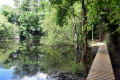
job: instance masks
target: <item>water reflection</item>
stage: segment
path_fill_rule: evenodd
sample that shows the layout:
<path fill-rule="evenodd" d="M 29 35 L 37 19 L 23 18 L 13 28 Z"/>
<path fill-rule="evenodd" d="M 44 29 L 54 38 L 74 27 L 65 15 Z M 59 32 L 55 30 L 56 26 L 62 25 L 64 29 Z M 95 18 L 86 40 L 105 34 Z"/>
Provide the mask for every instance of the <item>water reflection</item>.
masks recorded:
<path fill-rule="evenodd" d="M 25 76 L 20 80 L 56 80 L 52 78 L 48 75 L 43 73 L 38 72 L 40 73 L 37 73 L 36 75 L 29 77 L 31 76 Z"/>
<path fill-rule="evenodd" d="M 0 69 L 0 80 L 11 80 L 11 79 L 13 75 L 13 71 L 15 70 L 11 69 Z"/>
<path fill-rule="evenodd" d="M 35 42 L 31 41 L 30 42 L 26 41 L 21 43 L 17 41 L 11 41 L 13 40 L 9 41 L 1 42 L 0 47 L 0 60 L 1 64 L 0 75 L 0 80 L 67 80 L 65 79 L 70 80 L 71 77 L 74 80 L 78 80 L 77 78 L 75 79 L 72 77 L 75 76 L 76 78 L 75 74 L 71 73 L 72 69 L 75 67 L 73 63 L 74 61 L 74 50 L 73 46 L 67 46 L 69 45 L 63 46 L 49 46 L 41 45 Z M 79 71 L 81 70 L 77 69 L 75 70 L 79 70 Z M 81 73 L 80 71 L 79 73 Z"/>
<path fill-rule="evenodd" d="M 33 76 L 27 76 L 27 75 L 22 77 L 15 75 L 13 75 L 13 74 L 15 70 L 12 68 L 10 69 L 0 69 L 0 80 L 56 80 L 52 78 L 48 75 L 43 73 L 41 73 L 39 72 Z"/>

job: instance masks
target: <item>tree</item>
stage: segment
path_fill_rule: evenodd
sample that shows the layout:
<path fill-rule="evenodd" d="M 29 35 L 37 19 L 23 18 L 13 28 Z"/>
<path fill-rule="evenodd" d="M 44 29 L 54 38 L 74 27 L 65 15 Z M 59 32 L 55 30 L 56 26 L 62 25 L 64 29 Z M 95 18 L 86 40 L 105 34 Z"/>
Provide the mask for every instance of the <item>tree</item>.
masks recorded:
<path fill-rule="evenodd" d="M 6 18 L 7 16 L 8 21 L 13 23 L 15 18 L 15 16 L 13 8 L 7 5 L 3 5 L 1 10 L 1 14 L 5 16 Z"/>
<path fill-rule="evenodd" d="M 51 11 L 47 11 L 45 15 L 45 20 L 43 20 L 42 26 L 42 30 L 44 34 L 44 36 L 42 36 L 41 41 L 41 43 L 48 45 L 53 45 L 68 44 L 73 44 L 74 46 L 73 40 L 74 42 L 74 37 L 72 23 L 71 19 L 68 20 L 68 24 L 67 24 L 62 27 L 60 27 L 60 26 L 56 24 L 56 16 L 52 16 L 55 15 L 56 11 L 54 8 L 51 8 Z"/>
<path fill-rule="evenodd" d="M 72 17 L 73 28 L 74 26 L 73 30 L 74 30 L 75 41 L 75 45 L 76 59 L 74 60 L 78 61 L 77 56 L 78 58 L 79 49 L 79 47 L 78 40 L 79 42 L 78 38 L 78 34 L 80 34 L 76 32 L 79 32 L 77 30 L 76 19 L 75 21 L 76 13 L 75 15 L 73 4 L 74 6 L 75 2 L 79 1 L 77 0 L 73 0 L 71 1 L 67 0 L 61 1 L 63 0 L 57 1 L 50 0 L 52 5 L 53 3 L 55 8 L 56 8 L 57 12 L 56 14 L 57 18 L 56 20 L 57 24 L 60 24 L 58 25 L 62 26 L 67 23 L 67 21 L 68 17 L 67 19 L 68 15 L 71 19 Z"/>
<path fill-rule="evenodd" d="M 26 0 L 20 1 L 14 0 L 16 4 L 17 5 L 19 5 L 20 10 L 19 8 L 19 10 L 22 12 L 27 11 L 38 12 L 39 10 L 39 1 L 41 0 Z M 21 1 L 21 4 L 16 3 L 19 2 L 20 3 Z M 18 7 L 18 6 L 17 6 L 17 7 Z"/>
<path fill-rule="evenodd" d="M 73 0 L 69 1 L 70 0 L 63 0 L 65 1 L 61 0 L 60 1 L 54 0 L 50 0 L 51 2 L 51 4 L 55 4 L 58 5 L 57 8 L 58 12 L 57 10 L 57 23 L 62 26 L 66 21 L 66 17 L 68 13 L 71 8 L 75 3 L 75 2 L 79 1 L 77 2 L 81 2 L 82 8 L 81 7 L 83 14 L 82 15 L 83 19 L 82 17 L 83 22 L 82 20 L 82 26 L 83 36 L 84 48 L 82 60 L 83 64 L 86 64 L 87 48 L 87 24 L 86 23 L 87 19 L 87 15 L 86 17 L 87 13 L 87 9 L 85 8 L 87 8 L 85 4 L 85 0 L 80 0 L 82 1 L 77 0 Z M 76 54 L 78 54 L 78 45 L 77 47 L 78 43 L 78 42 L 76 34 L 77 30 L 76 32 L 76 26 L 74 20 L 75 22 L 74 18 L 73 19 L 73 22 L 75 35 L 76 39 L 75 37 L 76 42 L 75 40 L 76 44 Z M 75 13 L 74 15 L 73 9 L 72 7 L 72 14 L 73 16 L 74 17 Z"/>
<path fill-rule="evenodd" d="M 20 16 L 18 20 L 20 23 L 20 28 L 19 26 L 21 39 L 23 36 L 28 35 L 29 37 L 30 33 L 32 35 L 41 35 L 41 29 L 39 25 L 39 17 L 37 13 L 29 11 L 28 11 L 26 12 L 25 12 Z M 24 37 L 24 38 L 25 38 L 26 37 Z"/>
<path fill-rule="evenodd" d="M 85 66 L 87 71 L 87 65 L 86 61 L 87 53 L 87 25 L 86 24 L 87 18 L 86 14 L 87 16 L 87 11 L 85 3 L 85 0 L 81 0 L 82 4 L 83 15 L 83 19 L 82 26 L 84 38 L 83 39 L 84 45 L 84 49 L 82 58 L 82 62 Z"/>
<path fill-rule="evenodd" d="M 119 45 L 119 39 L 118 41 L 119 34 L 120 34 L 118 30 L 119 30 L 119 24 L 120 24 L 119 20 L 119 16 L 118 16 L 120 13 L 120 11 L 118 7 L 120 7 L 119 0 L 114 1 L 108 0 L 107 1 L 101 0 L 96 0 L 98 1 L 94 0 L 90 0 L 89 3 L 88 9 L 88 13 L 89 19 L 87 20 L 91 23 L 95 23 L 100 24 L 98 23 L 104 22 L 105 24 L 105 28 L 106 26 L 107 31 L 110 35 L 110 43 L 113 44 L 114 48 L 117 49 Z"/>
<path fill-rule="evenodd" d="M 39 0 L 31 0 L 29 6 L 30 4 L 30 10 L 34 12 L 39 12 L 40 5 L 39 4 Z M 40 2 L 41 2 L 41 1 L 40 0 Z"/>
<path fill-rule="evenodd" d="M 15 34 L 14 32 L 19 30 L 17 29 L 16 25 L 9 23 L 6 17 L 2 15 L 0 15 L 0 37 L 3 38 L 7 37 L 8 38 L 13 38 Z"/>
<path fill-rule="evenodd" d="M 31 36 L 36 35 L 42 36 L 40 35 L 42 35 L 41 32 L 41 25 L 45 15 L 42 13 L 40 12 L 42 11 L 41 8 L 45 8 L 46 5 L 44 5 L 44 2 L 39 0 L 23 0 L 17 1 L 19 0 L 14 0 L 15 2 L 15 7 L 16 5 L 15 9 L 18 10 L 14 13 L 16 13 L 16 21 L 17 25 L 19 25 L 21 40 L 22 38 L 24 39 L 28 36 L 33 35 Z"/>
<path fill-rule="evenodd" d="M 20 9 L 23 11 L 30 11 L 30 1 L 32 0 L 23 0 L 21 6 L 20 4 Z"/>

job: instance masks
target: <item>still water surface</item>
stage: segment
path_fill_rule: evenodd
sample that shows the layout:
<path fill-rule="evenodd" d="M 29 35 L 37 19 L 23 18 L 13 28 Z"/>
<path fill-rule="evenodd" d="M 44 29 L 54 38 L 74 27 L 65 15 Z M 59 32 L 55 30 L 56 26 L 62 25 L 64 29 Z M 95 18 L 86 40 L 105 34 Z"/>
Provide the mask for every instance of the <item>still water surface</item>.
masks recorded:
<path fill-rule="evenodd" d="M 1 41 L 0 44 L 0 80 L 57 80 L 59 79 L 55 78 L 52 77 L 56 76 L 59 72 L 68 71 L 71 69 L 71 62 L 74 61 L 74 48 L 71 46 L 46 46 L 40 45 L 38 41 L 29 41 L 19 42 L 19 40 L 11 40 L 7 41 Z"/>
<path fill-rule="evenodd" d="M 76 72 L 80 75 L 77 76 L 84 76 L 85 72 L 81 70 L 82 68 L 82 66 L 78 67 L 75 62 L 75 54 L 74 47 L 69 45 L 50 46 L 48 46 L 39 44 L 39 41 L 35 40 L 34 41 L 30 40 L 31 41 L 25 41 L 21 42 L 18 40 L 10 40 L 6 41 L 1 41 L 0 44 L 0 80 L 67 80 L 84 80 L 86 79 L 81 79 L 75 76 L 74 72 Z M 89 58 L 88 63 L 92 64 L 92 56 L 88 56 Z M 72 77 L 74 76 L 75 78 Z M 79 58 L 81 58 L 80 56 Z M 77 72 L 78 71 L 80 72 Z"/>

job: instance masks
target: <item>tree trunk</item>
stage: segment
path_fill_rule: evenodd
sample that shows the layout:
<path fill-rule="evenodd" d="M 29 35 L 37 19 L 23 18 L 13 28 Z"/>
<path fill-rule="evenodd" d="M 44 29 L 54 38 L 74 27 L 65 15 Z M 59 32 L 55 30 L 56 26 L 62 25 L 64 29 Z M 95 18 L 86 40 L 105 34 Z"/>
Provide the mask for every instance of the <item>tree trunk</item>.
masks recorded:
<path fill-rule="evenodd" d="M 99 41 L 102 41 L 102 30 L 100 25 L 100 27 L 99 37 Z"/>
<path fill-rule="evenodd" d="M 93 29 L 92 30 L 92 43 L 94 40 Z"/>
<path fill-rule="evenodd" d="M 75 45 L 76 43 L 75 48 L 76 57 L 75 55 L 75 61 L 78 62 L 78 57 L 79 49 L 78 42 L 78 38 L 76 26 L 74 17 L 72 18 L 73 22 L 74 29 L 75 41 Z"/>
<path fill-rule="evenodd" d="M 78 40 L 77 30 L 75 22 L 74 10 L 72 6 L 71 5 L 72 13 L 72 20 L 74 29 L 75 41 L 75 45 L 76 43 L 75 48 L 75 53 L 76 53 L 75 57 L 75 61 L 78 62 L 79 62 L 79 57 L 78 59 L 79 54 L 78 56 L 79 51 Z"/>
<path fill-rule="evenodd" d="M 86 55 L 87 57 L 87 27 L 85 26 L 87 18 L 86 15 L 86 7 L 84 1 L 86 0 L 80 0 L 82 1 L 82 5 L 83 15 L 83 19 L 82 26 L 84 34 L 83 43 L 84 41 L 84 47 L 82 59 L 82 62 L 86 70 L 87 70 Z"/>

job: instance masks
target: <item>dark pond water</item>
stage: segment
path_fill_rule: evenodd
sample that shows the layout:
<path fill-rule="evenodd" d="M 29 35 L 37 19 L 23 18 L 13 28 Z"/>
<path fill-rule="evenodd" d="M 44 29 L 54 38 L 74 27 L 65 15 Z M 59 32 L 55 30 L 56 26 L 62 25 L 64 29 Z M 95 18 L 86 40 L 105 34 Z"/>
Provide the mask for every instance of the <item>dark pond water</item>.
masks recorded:
<path fill-rule="evenodd" d="M 0 44 L 0 80 L 70 80 L 68 79 L 60 79 L 59 76 L 61 74 L 70 74 L 69 77 L 73 78 L 72 77 L 72 75 L 76 75 L 71 72 L 74 69 L 76 69 L 74 65 L 75 54 L 74 53 L 74 47 L 72 46 L 50 46 L 40 45 L 38 41 L 29 41 L 19 42 L 19 40 L 10 40 L 8 41 L 1 41 Z M 80 79 L 75 79 L 78 80 Z"/>

